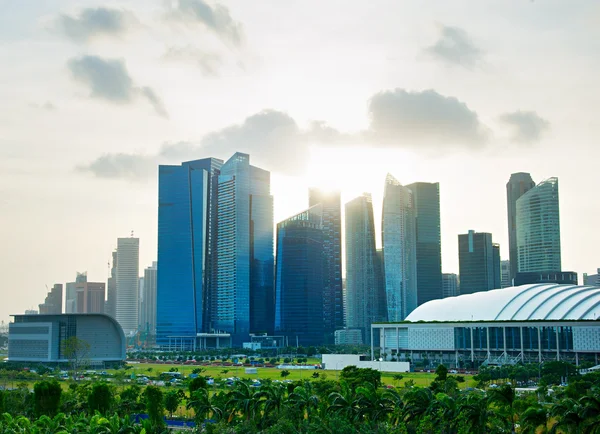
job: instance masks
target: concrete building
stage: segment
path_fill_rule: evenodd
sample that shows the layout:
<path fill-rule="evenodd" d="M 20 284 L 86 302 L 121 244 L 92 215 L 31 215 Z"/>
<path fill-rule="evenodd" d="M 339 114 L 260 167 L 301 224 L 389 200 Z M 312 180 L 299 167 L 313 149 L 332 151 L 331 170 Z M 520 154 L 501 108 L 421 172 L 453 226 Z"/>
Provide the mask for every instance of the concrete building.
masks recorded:
<path fill-rule="evenodd" d="M 343 369 L 348 366 L 355 366 L 359 368 L 368 368 L 384 372 L 410 372 L 410 363 L 408 362 L 386 361 L 382 359 L 380 360 L 376 360 L 366 355 L 342 354 L 322 354 L 322 365 L 324 370 L 334 370 L 338 371 Z"/>
<path fill-rule="evenodd" d="M 454 297 L 460 295 L 459 282 L 459 275 L 452 273 L 443 273 L 442 277 L 443 279 L 443 298 L 450 297 Z"/>
<path fill-rule="evenodd" d="M 75 282 L 70 282 L 66 283 L 65 294 L 65 313 L 77 313 L 77 284 L 87 282 L 87 272 L 77 272 Z"/>
<path fill-rule="evenodd" d="M 64 353 L 63 342 L 73 336 L 89 345 L 89 350 L 76 356 L 92 367 L 107 367 L 121 364 L 126 358 L 125 338 L 122 328 L 113 318 L 103 314 L 41 314 L 39 315 L 13 315 L 15 321 L 9 324 L 8 357 L 10 362 L 43 363 L 61 363 L 65 364 L 69 361 Z"/>
<path fill-rule="evenodd" d="M 597 274 L 587 275 L 589 274 L 585 273 L 583 275 L 584 285 L 589 285 L 600 286 L 600 268 L 598 269 L 597 270 Z"/>
<path fill-rule="evenodd" d="M 139 238 L 130 237 L 117 239 L 117 254 L 116 287 L 117 298 L 116 309 L 116 318 L 127 336 L 137 332 L 138 327 L 139 269 Z"/>
<path fill-rule="evenodd" d="M 518 199 L 528 191 L 534 187 L 535 183 L 532 179 L 529 173 L 520 172 L 512 174 L 506 186 L 507 194 L 507 209 L 508 225 L 509 247 L 510 273 L 510 282 L 509 286 L 511 285 L 518 269 L 517 229 L 517 209 L 516 204 Z"/>
<path fill-rule="evenodd" d="M 563 360 L 579 364 L 583 359 L 597 363 L 600 352 L 600 299 L 600 287 L 551 284 L 537 284 L 486 291 L 430 302 L 416 309 L 403 323 L 372 324 L 372 333 L 380 335 L 380 352 L 401 360 L 410 359 L 412 363 L 420 364 L 427 360 L 435 366 L 440 363 L 452 366 L 477 366 L 481 364 L 493 365 Z"/>
<path fill-rule="evenodd" d="M 158 264 L 155 260 L 150 267 L 145 268 L 143 280 L 144 284 L 143 289 L 143 297 L 141 307 L 141 318 L 142 318 L 140 330 L 150 335 L 156 335 L 157 297 L 157 274 Z"/>
<path fill-rule="evenodd" d="M 39 314 L 62 314 L 63 284 L 54 284 L 54 285 L 46 297 L 44 303 L 39 304 Z"/>
<path fill-rule="evenodd" d="M 459 254 L 459 262 L 461 287 L 460 294 L 466 294 L 500 288 L 500 264 L 499 247 L 492 242 L 492 234 L 488 233 L 481 233 L 469 230 L 467 234 L 462 234 L 458 236 Z"/>

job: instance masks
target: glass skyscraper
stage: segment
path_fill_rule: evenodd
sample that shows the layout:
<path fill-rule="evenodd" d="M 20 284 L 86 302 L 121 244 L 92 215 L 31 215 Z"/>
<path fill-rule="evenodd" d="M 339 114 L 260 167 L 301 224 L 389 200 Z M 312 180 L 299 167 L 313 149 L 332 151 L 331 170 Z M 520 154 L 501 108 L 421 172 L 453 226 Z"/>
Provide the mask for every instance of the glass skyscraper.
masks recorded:
<path fill-rule="evenodd" d="M 417 269 L 416 246 L 416 230 L 413 195 L 410 189 L 402 186 L 392 175 L 388 174 L 386 179 L 384 193 L 382 223 L 382 235 L 384 274 L 384 280 L 387 303 L 387 320 L 393 322 L 404 320 L 417 306 Z"/>
<path fill-rule="evenodd" d="M 276 292 L 275 333 L 286 336 L 292 345 L 299 344 L 305 346 L 325 344 L 325 323 L 324 319 L 326 291 L 329 281 L 327 273 L 329 264 L 326 257 L 328 248 L 325 241 L 328 235 L 323 220 L 323 205 L 319 204 L 277 224 Z"/>
<path fill-rule="evenodd" d="M 323 299 L 323 315 L 325 339 L 325 343 L 330 344 L 335 343 L 334 332 L 344 327 L 344 309 L 342 275 L 342 249 L 341 245 L 342 237 L 341 223 L 342 225 L 340 192 L 324 192 L 314 188 L 309 190 L 309 208 L 321 203 L 323 231 L 323 243 L 325 267 L 324 272 L 325 283 Z"/>
<path fill-rule="evenodd" d="M 415 206 L 416 228 L 417 283 L 417 304 L 420 305 L 429 301 L 443 298 L 443 292 L 441 258 L 440 206 L 439 183 L 427 183 L 419 182 L 405 186 L 412 191 Z"/>
<path fill-rule="evenodd" d="M 467 234 L 462 234 L 458 235 L 459 251 L 460 289 L 460 294 L 471 294 L 477 292 L 500 288 L 500 273 L 499 246 L 492 243 L 492 234 L 476 232 L 469 230 Z"/>
<path fill-rule="evenodd" d="M 560 229 L 559 202 L 558 178 L 551 178 L 542 182 L 524 194 L 517 200 L 516 207 L 518 266 L 518 272 L 532 272 L 561 271 L 561 252 Z"/>
<path fill-rule="evenodd" d="M 217 181 L 222 161 L 210 158 L 182 163 L 178 165 L 159 165 L 158 247 L 158 261 L 161 265 L 157 272 L 157 288 L 156 303 L 157 307 L 156 328 L 157 345 L 171 348 L 194 349 L 196 333 L 207 330 L 210 319 L 210 301 L 214 284 L 215 265 L 214 250 L 216 238 L 216 191 Z"/>
<path fill-rule="evenodd" d="M 139 238 L 130 237 L 132 238 L 118 238 L 117 243 L 116 298 L 116 319 L 123 329 L 125 336 L 137 332 L 138 328 L 139 286 Z"/>
<path fill-rule="evenodd" d="M 508 224 L 509 246 L 510 274 L 510 287 L 512 283 L 518 270 L 517 228 L 517 200 L 524 194 L 536 185 L 529 173 L 518 172 L 512 174 L 506 186 L 507 194 L 507 210 Z"/>
<path fill-rule="evenodd" d="M 349 202 L 345 206 L 346 265 L 346 291 L 347 327 L 353 329 L 361 329 L 364 343 L 371 343 L 371 323 L 386 320 L 386 304 L 382 273 L 383 269 L 376 249 L 375 238 L 375 230 L 371 194 L 365 194 Z"/>

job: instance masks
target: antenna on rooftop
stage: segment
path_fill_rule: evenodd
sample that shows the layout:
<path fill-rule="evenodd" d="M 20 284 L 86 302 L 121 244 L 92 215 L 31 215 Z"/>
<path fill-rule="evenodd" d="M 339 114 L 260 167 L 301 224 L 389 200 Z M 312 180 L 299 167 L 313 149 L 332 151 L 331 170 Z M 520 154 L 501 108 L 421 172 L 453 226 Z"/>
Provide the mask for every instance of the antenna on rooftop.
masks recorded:
<path fill-rule="evenodd" d="M 134 232 L 135 231 L 131 230 L 131 235 L 132 239 L 134 236 Z"/>

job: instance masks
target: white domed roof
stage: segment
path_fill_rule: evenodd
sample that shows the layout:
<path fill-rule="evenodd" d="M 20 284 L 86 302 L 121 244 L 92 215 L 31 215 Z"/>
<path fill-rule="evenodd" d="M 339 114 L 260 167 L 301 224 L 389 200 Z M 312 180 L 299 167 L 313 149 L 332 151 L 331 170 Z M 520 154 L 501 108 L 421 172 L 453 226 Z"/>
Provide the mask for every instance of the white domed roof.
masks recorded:
<path fill-rule="evenodd" d="M 405 319 L 409 321 L 482 321 L 505 320 L 565 320 L 600 319 L 600 287 L 596 286 L 563 285 L 555 284 L 534 284 L 487 291 L 430 301 L 418 307 Z"/>

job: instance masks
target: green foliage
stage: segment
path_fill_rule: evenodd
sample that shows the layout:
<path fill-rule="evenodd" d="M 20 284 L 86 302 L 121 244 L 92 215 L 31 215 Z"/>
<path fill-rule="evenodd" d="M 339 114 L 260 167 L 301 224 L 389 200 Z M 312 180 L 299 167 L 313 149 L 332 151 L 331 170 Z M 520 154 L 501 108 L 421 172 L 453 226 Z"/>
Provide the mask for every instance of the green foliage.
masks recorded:
<path fill-rule="evenodd" d="M 360 386 L 368 384 L 378 387 L 381 385 L 381 374 L 379 371 L 369 368 L 358 368 L 355 366 L 346 366 L 340 373 L 340 380 L 345 382 L 353 390 Z"/>
<path fill-rule="evenodd" d="M 171 419 L 173 414 L 178 408 L 181 402 L 181 396 L 178 391 L 174 390 L 169 390 L 164 396 L 164 405 L 165 409 L 169 412 Z"/>
<path fill-rule="evenodd" d="M 440 364 L 436 369 L 435 373 L 436 375 L 436 381 L 443 381 L 447 380 L 448 370 L 445 366 Z"/>
<path fill-rule="evenodd" d="M 281 377 L 284 378 L 290 375 L 290 371 L 286 370 L 282 370 L 280 374 Z"/>
<path fill-rule="evenodd" d="M 0 390 L 0 414 L 4 413 L 4 394 L 3 390 Z"/>
<path fill-rule="evenodd" d="M 53 416 L 58 412 L 62 390 L 60 384 L 54 380 L 52 381 L 43 381 L 35 383 L 34 388 L 34 401 L 35 411 L 38 416 L 44 415 L 49 416 Z"/>
<path fill-rule="evenodd" d="M 94 383 L 92 387 L 91 392 L 88 397 L 88 404 L 90 411 L 97 411 L 101 414 L 106 415 L 111 408 L 113 401 L 113 394 L 111 389 L 108 384 L 104 383 Z"/>
<path fill-rule="evenodd" d="M 190 393 L 190 396 L 194 392 L 199 389 L 205 389 L 208 387 L 207 380 L 203 377 L 199 376 L 191 380 L 188 386 L 188 389 Z"/>
<path fill-rule="evenodd" d="M 147 412 L 149 417 L 149 420 L 154 430 L 158 430 L 164 426 L 164 409 L 163 394 L 159 387 L 153 386 L 147 386 L 143 394 Z"/>

